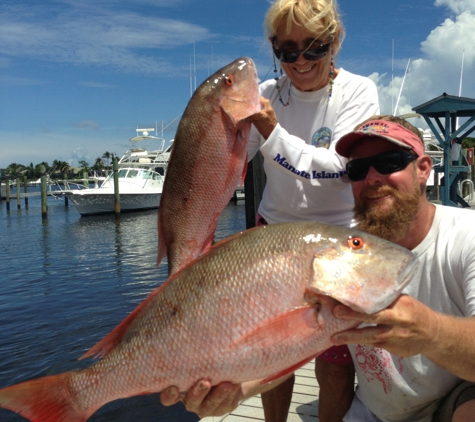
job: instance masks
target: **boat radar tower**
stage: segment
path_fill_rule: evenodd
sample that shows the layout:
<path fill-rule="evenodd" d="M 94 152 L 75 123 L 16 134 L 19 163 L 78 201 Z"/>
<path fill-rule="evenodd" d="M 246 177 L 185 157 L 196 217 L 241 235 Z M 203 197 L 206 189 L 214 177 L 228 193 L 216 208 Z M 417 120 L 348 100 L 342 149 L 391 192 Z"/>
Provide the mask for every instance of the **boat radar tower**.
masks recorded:
<path fill-rule="evenodd" d="M 158 139 L 160 139 L 156 136 L 150 135 L 150 132 L 154 132 L 156 128 L 138 128 L 136 129 L 137 135 L 138 136 L 130 138 L 130 142 L 134 142 L 133 143 L 145 140 Z"/>

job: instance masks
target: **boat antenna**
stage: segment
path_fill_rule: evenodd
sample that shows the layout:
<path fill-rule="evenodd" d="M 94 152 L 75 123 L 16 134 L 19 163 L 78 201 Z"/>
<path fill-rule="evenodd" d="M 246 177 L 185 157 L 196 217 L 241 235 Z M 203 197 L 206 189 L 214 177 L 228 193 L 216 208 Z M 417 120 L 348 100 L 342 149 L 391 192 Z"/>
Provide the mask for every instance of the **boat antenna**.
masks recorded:
<path fill-rule="evenodd" d="M 392 99 L 391 109 L 393 109 L 394 105 L 394 96 L 393 89 L 394 71 L 394 38 L 392 41 L 392 63 L 391 82 L 391 101 Z"/>
<path fill-rule="evenodd" d="M 405 81 L 406 76 L 408 72 L 408 71 L 411 58 L 410 56 L 406 67 L 406 68 L 402 83 L 400 89 L 396 103 L 396 105 L 394 109 L 393 116 L 396 116 L 396 114 L 399 102 L 403 88 Z"/>
<path fill-rule="evenodd" d="M 193 53 L 194 69 L 194 91 L 196 91 L 196 67 L 195 50 L 195 42 L 193 42 Z"/>
<path fill-rule="evenodd" d="M 461 71 L 460 78 L 459 93 L 459 97 L 461 97 L 462 89 L 463 74 L 464 62 L 464 51 L 463 49 L 462 60 Z"/>
<path fill-rule="evenodd" d="M 191 98 L 193 94 L 193 90 L 192 75 L 192 70 L 191 55 L 190 57 L 190 98 Z"/>
<path fill-rule="evenodd" d="M 462 61 L 460 77 L 459 92 L 459 97 L 461 97 L 462 89 L 463 74 L 464 62 L 464 48 L 463 50 L 462 57 Z M 456 122 L 456 130 L 458 130 L 459 126 L 459 118 L 457 115 Z"/>

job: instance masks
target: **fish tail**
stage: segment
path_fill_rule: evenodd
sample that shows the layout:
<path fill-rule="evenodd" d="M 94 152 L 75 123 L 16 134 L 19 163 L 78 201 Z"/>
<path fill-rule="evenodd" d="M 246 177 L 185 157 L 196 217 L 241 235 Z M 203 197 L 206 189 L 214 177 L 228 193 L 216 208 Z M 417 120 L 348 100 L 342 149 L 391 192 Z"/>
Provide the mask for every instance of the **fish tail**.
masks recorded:
<path fill-rule="evenodd" d="M 71 376 L 71 372 L 67 372 L 62 374 L 35 379 L 11 386 L 0 390 L 0 407 L 10 410 L 33 422 L 84 422 L 91 414 L 80 414 L 78 409 L 75 408 L 73 398 L 69 386 L 69 380 Z"/>

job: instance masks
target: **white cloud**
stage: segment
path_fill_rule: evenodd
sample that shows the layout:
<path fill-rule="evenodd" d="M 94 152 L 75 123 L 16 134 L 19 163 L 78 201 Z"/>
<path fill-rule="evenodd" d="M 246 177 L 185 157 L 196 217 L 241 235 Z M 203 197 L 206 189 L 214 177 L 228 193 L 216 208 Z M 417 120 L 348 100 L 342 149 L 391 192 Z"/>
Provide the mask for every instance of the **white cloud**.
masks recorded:
<path fill-rule="evenodd" d="M 457 14 L 463 13 L 465 11 L 470 11 L 475 13 L 475 0 L 435 0 L 435 6 L 446 6 L 453 12 Z"/>
<path fill-rule="evenodd" d="M 96 121 L 90 120 L 83 120 L 81 121 L 80 121 L 71 125 L 73 127 L 81 129 L 89 129 L 98 130 L 100 129 L 100 125 Z"/>
<path fill-rule="evenodd" d="M 446 6 L 455 11 L 459 10 L 462 2 L 464 10 L 453 19 L 447 19 L 439 26 L 433 30 L 421 44 L 421 58 L 412 58 L 402 91 L 397 112 L 398 115 L 412 112 L 412 108 L 422 104 L 445 93 L 458 96 L 459 92 L 463 56 L 462 96 L 475 98 L 475 14 L 465 9 L 475 9 L 475 0 L 465 1 L 437 0 L 436 5 Z M 396 104 L 403 77 L 397 77 L 389 84 L 384 84 L 384 76 L 376 73 L 371 76 L 377 85 L 380 98 L 381 112 L 392 115 Z"/>
<path fill-rule="evenodd" d="M 190 44 L 192 40 L 198 42 L 212 37 L 208 30 L 197 25 L 171 19 L 156 18 L 117 8 L 108 9 L 94 4 L 86 5 L 74 1 L 69 6 L 58 8 L 51 6 L 31 6 L 27 8 L 20 6 L 0 6 L 0 52 L 14 58 L 28 58 L 80 65 L 109 66 L 125 72 L 154 74 L 172 72 L 173 66 L 167 62 L 166 53 L 161 59 L 160 51 L 173 47 Z"/>
<path fill-rule="evenodd" d="M 76 166 L 78 165 L 80 161 L 85 161 L 89 163 L 91 161 L 91 157 L 87 148 L 81 147 L 80 147 L 71 152 L 71 156 L 72 158 L 68 160 L 69 164 L 72 166 Z"/>
<path fill-rule="evenodd" d="M 463 12 L 454 21 L 450 19 L 446 19 L 444 23 L 432 31 L 425 41 L 421 43 L 421 50 L 430 58 L 447 64 L 450 63 L 460 65 L 462 57 L 462 52 L 465 51 L 465 62 L 469 68 L 474 63 L 475 57 L 475 14 L 468 12 Z"/>

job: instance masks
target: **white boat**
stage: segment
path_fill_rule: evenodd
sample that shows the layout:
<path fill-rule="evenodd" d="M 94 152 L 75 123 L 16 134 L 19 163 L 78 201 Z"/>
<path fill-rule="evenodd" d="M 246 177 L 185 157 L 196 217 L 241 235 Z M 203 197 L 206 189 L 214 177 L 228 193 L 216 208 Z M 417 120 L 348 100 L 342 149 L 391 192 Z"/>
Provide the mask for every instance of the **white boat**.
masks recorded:
<path fill-rule="evenodd" d="M 155 129 L 136 129 L 141 135 L 130 139 L 134 147 L 128 151 L 124 155 L 118 162 L 118 186 L 120 202 L 120 211 L 134 211 L 158 208 L 160 203 L 164 180 L 172 145 L 165 150 L 163 148 L 165 140 L 148 134 Z M 114 174 L 112 173 L 105 180 L 100 187 L 68 191 L 66 195 L 73 203 L 81 215 L 88 215 L 110 213 L 115 212 Z M 151 150 L 143 148 L 136 148 L 137 142 L 149 142 L 154 141 L 160 141 L 159 148 Z"/>

